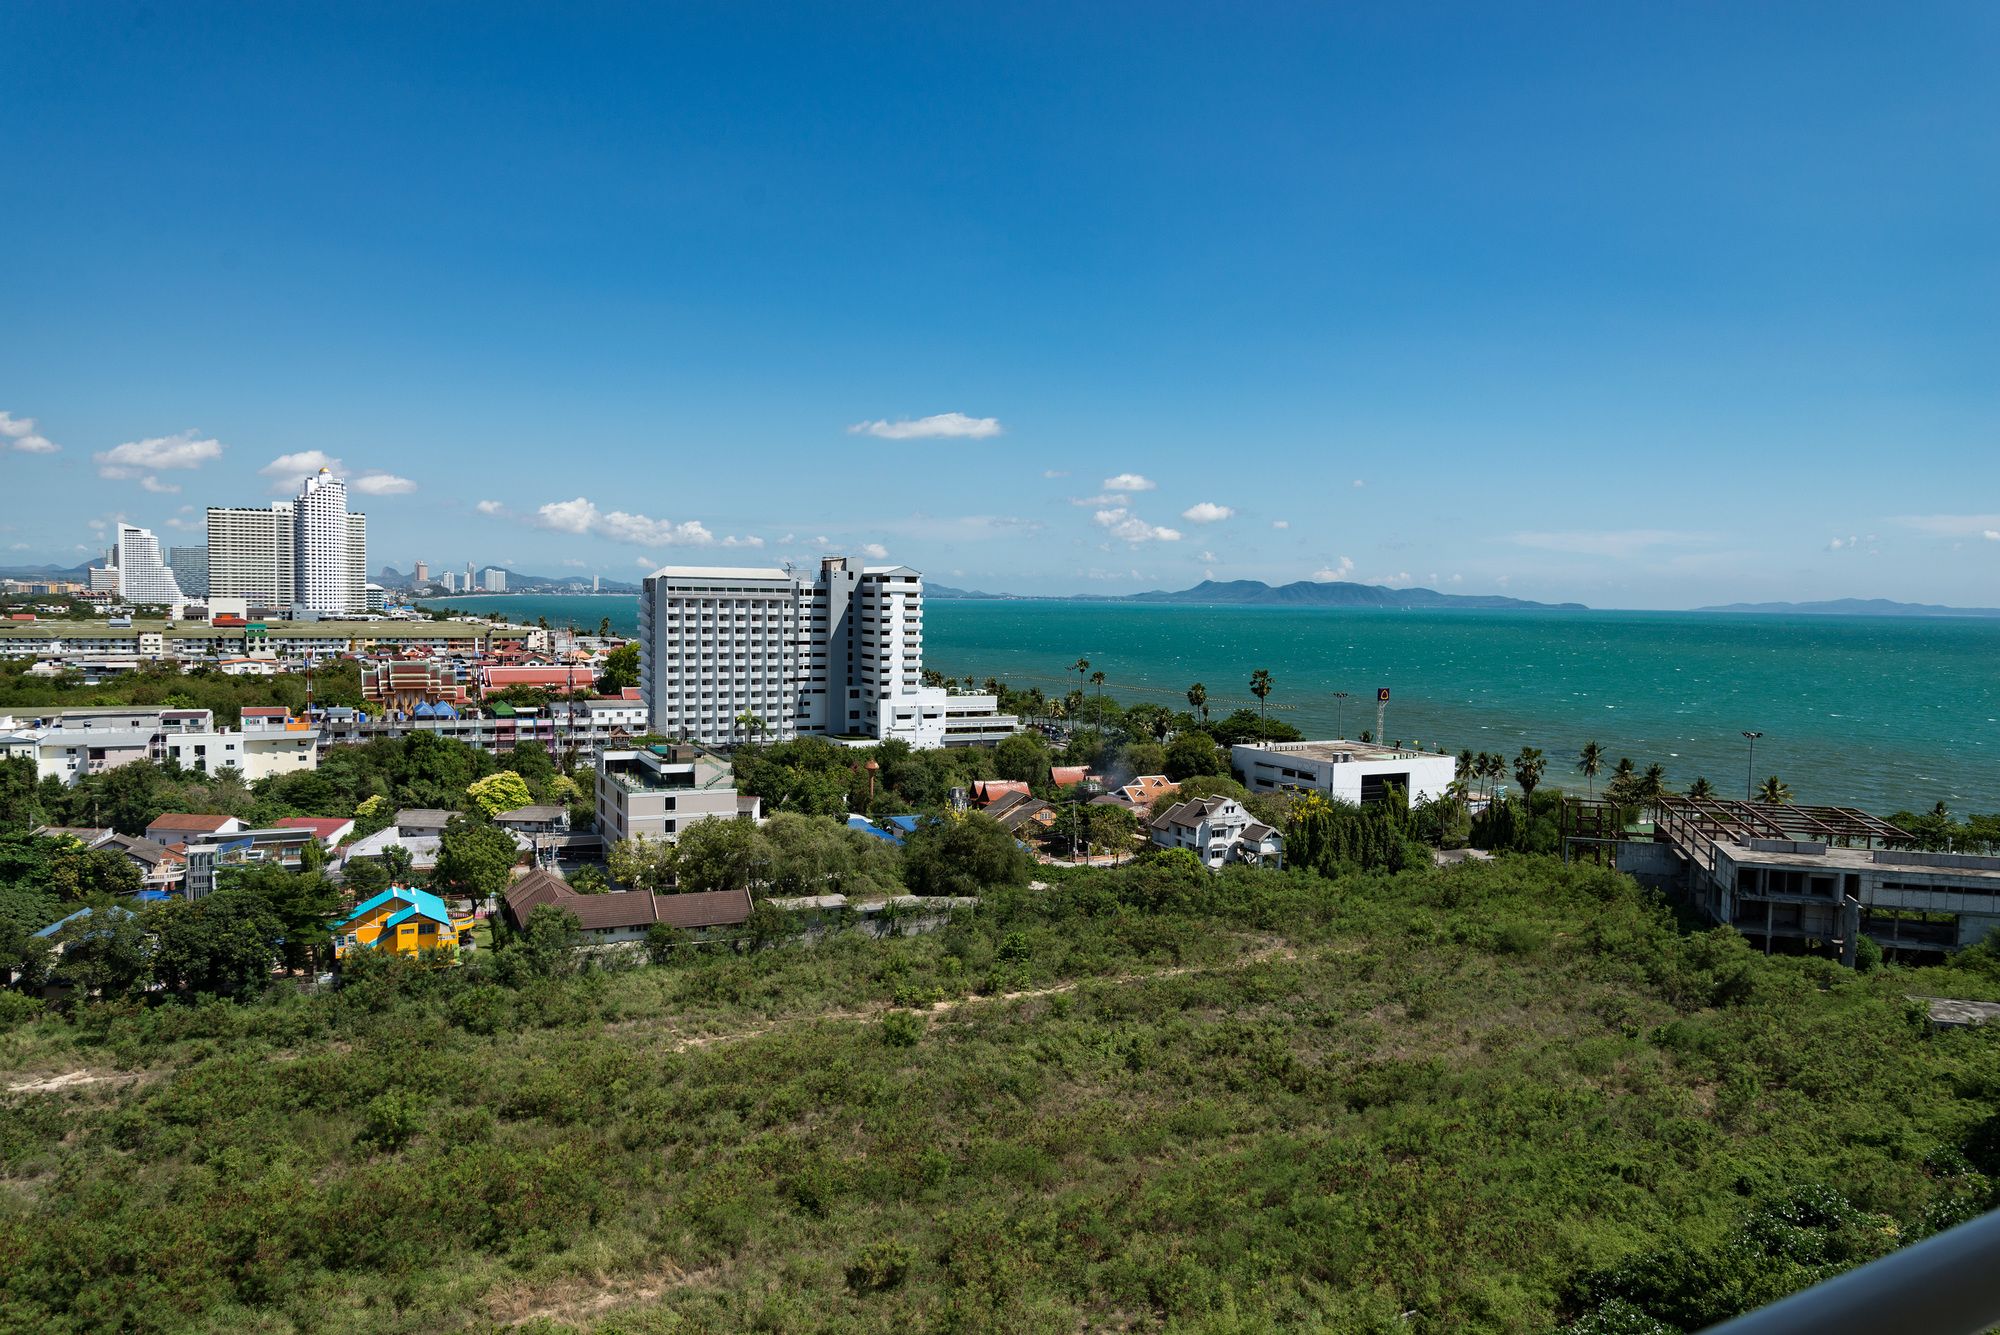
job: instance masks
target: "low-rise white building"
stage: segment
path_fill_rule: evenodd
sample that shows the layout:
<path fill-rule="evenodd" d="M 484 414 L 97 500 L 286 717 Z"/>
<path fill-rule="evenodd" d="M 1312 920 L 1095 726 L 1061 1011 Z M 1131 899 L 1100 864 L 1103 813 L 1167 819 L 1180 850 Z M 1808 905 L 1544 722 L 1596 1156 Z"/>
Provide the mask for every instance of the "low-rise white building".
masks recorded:
<path fill-rule="evenodd" d="M 1455 777 L 1456 761 L 1449 755 L 1349 740 L 1309 741 L 1236 745 L 1231 748 L 1231 764 L 1251 792 L 1311 791 L 1353 805 L 1385 800 L 1391 787 L 1403 791 L 1412 805 L 1443 796 Z"/>
<path fill-rule="evenodd" d="M 1282 865 L 1283 838 L 1274 828 L 1256 820 L 1239 801 L 1222 795 L 1179 802 L 1154 819 L 1149 825 L 1150 840 L 1157 848 L 1190 850 L 1208 869 L 1217 870 L 1231 861 L 1273 866 Z"/>
<path fill-rule="evenodd" d="M 227 767 L 237 769 L 246 782 L 316 769 L 319 735 L 314 724 L 294 717 L 284 707 L 245 707 L 239 730 L 178 730 L 165 733 L 162 740 L 164 754 L 172 756 L 182 768 L 212 775 Z"/>

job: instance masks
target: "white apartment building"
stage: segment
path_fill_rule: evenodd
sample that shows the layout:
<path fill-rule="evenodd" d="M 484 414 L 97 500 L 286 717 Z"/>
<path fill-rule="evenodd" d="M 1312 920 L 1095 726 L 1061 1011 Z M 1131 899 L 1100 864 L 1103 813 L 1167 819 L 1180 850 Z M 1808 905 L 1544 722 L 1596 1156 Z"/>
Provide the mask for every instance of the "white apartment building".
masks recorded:
<path fill-rule="evenodd" d="M 998 714 L 993 695 L 955 695 L 922 684 L 922 581 L 919 572 L 902 566 L 868 568 L 838 557 L 825 559 L 811 582 L 781 568 L 665 567 L 644 580 L 640 619 L 641 682 L 651 727 L 666 735 L 709 744 L 815 735 L 872 742 L 894 737 L 925 748 L 999 740 L 1015 730 L 1015 719 Z M 739 722 L 748 714 L 761 726 Z"/>
<path fill-rule="evenodd" d="M 283 707 L 255 707 L 243 709 L 240 729 L 223 731 L 212 729 L 165 732 L 162 749 L 185 769 L 212 775 L 226 768 L 236 768 L 247 783 L 265 778 L 316 769 L 319 731 L 312 723 L 293 717 Z"/>
<path fill-rule="evenodd" d="M 209 592 L 212 596 L 239 598 L 256 607 L 290 607 L 295 600 L 295 525 L 292 503 L 283 501 L 266 507 L 210 507 L 207 512 L 209 567 Z"/>
<path fill-rule="evenodd" d="M 177 606 L 183 602 L 183 592 L 177 583 L 174 574 L 163 561 L 158 540 L 152 531 L 122 522 L 118 527 L 115 561 L 118 574 L 118 596 L 126 602 L 137 605 L 150 604 Z"/>
<path fill-rule="evenodd" d="M 38 781 L 54 777 L 67 785 L 128 763 L 157 760 L 166 756 L 168 737 L 214 732 L 213 712 L 205 709 L 172 709 L 103 707 L 51 711 L 38 716 L 0 717 L 0 757 L 26 756 L 35 760 Z"/>
<path fill-rule="evenodd" d="M 1232 745 L 1230 762 L 1251 792 L 1275 792 L 1291 789 L 1318 792 L 1332 799 L 1355 805 L 1383 800 L 1391 787 L 1401 790 L 1412 805 L 1443 796 L 1455 777 L 1456 763 L 1452 756 L 1365 742 L 1343 740 Z"/>
<path fill-rule="evenodd" d="M 240 597 L 257 607 L 302 607 L 326 617 L 366 612 L 366 516 L 346 509 L 346 483 L 323 468 L 305 480 L 298 498 L 266 507 L 211 507 L 208 511 L 208 592 L 221 597 Z"/>
<path fill-rule="evenodd" d="M 484 592 L 491 593 L 505 593 L 507 586 L 507 574 L 505 570 L 496 568 L 489 568 L 482 573 L 482 587 Z"/>

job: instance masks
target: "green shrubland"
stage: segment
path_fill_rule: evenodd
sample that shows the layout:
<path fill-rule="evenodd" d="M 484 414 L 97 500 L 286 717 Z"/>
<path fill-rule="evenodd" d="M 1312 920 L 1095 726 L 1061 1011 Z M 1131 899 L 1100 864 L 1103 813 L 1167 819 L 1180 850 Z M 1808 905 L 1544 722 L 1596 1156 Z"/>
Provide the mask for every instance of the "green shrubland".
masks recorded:
<path fill-rule="evenodd" d="M 1124 870 L 1066 873 L 1049 889 L 1000 889 L 935 933 L 876 942 L 853 934 L 735 954 L 663 940 L 656 965 L 604 967 L 530 940 L 450 969 L 372 958 L 335 991 L 277 988 L 256 1000 L 80 1003 L 59 1016 L 12 997 L 0 1016 L 0 1328 L 42 1331 L 693 1331 L 1331 1330 L 1396 1332 L 1685 1329 L 1778 1296 L 1985 1208 L 2000 1161 L 1994 1038 L 1980 1031 L 1933 1032 L 1907 1000 L 1908 974 L 1757 955 L 1729 932 L 1694 930 L 1620 876 L 1526 856 L 1441 871 L 1207 873 L 1152 856 Z"/>

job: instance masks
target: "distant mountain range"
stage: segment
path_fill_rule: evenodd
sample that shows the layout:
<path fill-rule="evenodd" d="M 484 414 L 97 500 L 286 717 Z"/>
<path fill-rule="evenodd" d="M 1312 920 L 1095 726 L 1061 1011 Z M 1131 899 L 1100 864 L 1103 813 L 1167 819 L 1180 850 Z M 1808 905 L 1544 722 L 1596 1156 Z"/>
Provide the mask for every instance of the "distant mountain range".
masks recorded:
<path fill-rule="evenodd" d="M 1693 609 L 1703 612 L 1753 614 L 1775 614 L 1907 618 L 2000 618 L 2000 608 L 1963 608 L 1941 605 L 1898 602 L 1885 599 L 1859 599 L 1847 598 L 1827 601 L 1795 602 L 1737 603 Z"/>
<path fill-rule="evenodd" d="M 559 592 L 591 592 L 589 578 L 575 575 L 548 576 L 497 568 L 507 575 L 507 592 L 513 593 L 545 590 Z M 375 580 L 386 589 L 409 590 L 414 587 L 414 576 L 384 565 Z M 597 592 L 612 594 L 635 594 L 640 590 L 636 584 L 600 578 Z"/>
<path fill-rule="evenodd" d="M 1207 581 L 1181 591 L 1154 591 L 1124 595 L 1078 595 L 1068 600 L 1086 601 L 1312 607 L 1356 607 L 1390 609 L 1461 608 L 1506 610 L 1533 609 L 1588 610 L 1581 603 L 1552 604 L 1492 595 L 1456 595 L 1425 588 L 1395 588 L 1342 581 L 1299 581 L 1275 587 L 1255 580 L 1220 581 Z M 977 600 L 1010 599 L 1018 595 L 997 595 L 927 583 L 926 597 L 945 600 Z"/>

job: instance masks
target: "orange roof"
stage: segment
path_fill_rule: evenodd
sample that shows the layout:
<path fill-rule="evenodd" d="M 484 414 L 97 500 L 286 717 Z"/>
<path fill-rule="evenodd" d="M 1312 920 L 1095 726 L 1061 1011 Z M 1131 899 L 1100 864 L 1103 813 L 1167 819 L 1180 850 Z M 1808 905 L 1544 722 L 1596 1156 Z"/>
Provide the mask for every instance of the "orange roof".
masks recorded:
<path fill-rule="evenodd" d="M 150 822 L 147 827 L 148 831 L 160 830 L 214 833 L 235 818 L 226 815 L 179 813 L 163 813 Z"/>
<path fill-rule="evenodd" d="M 1050 769 L 1051 780 L 1058 787 L 1066 787 L 1085 781 L 1089 776 L 1088 766 L 1057 766 Z"/>

